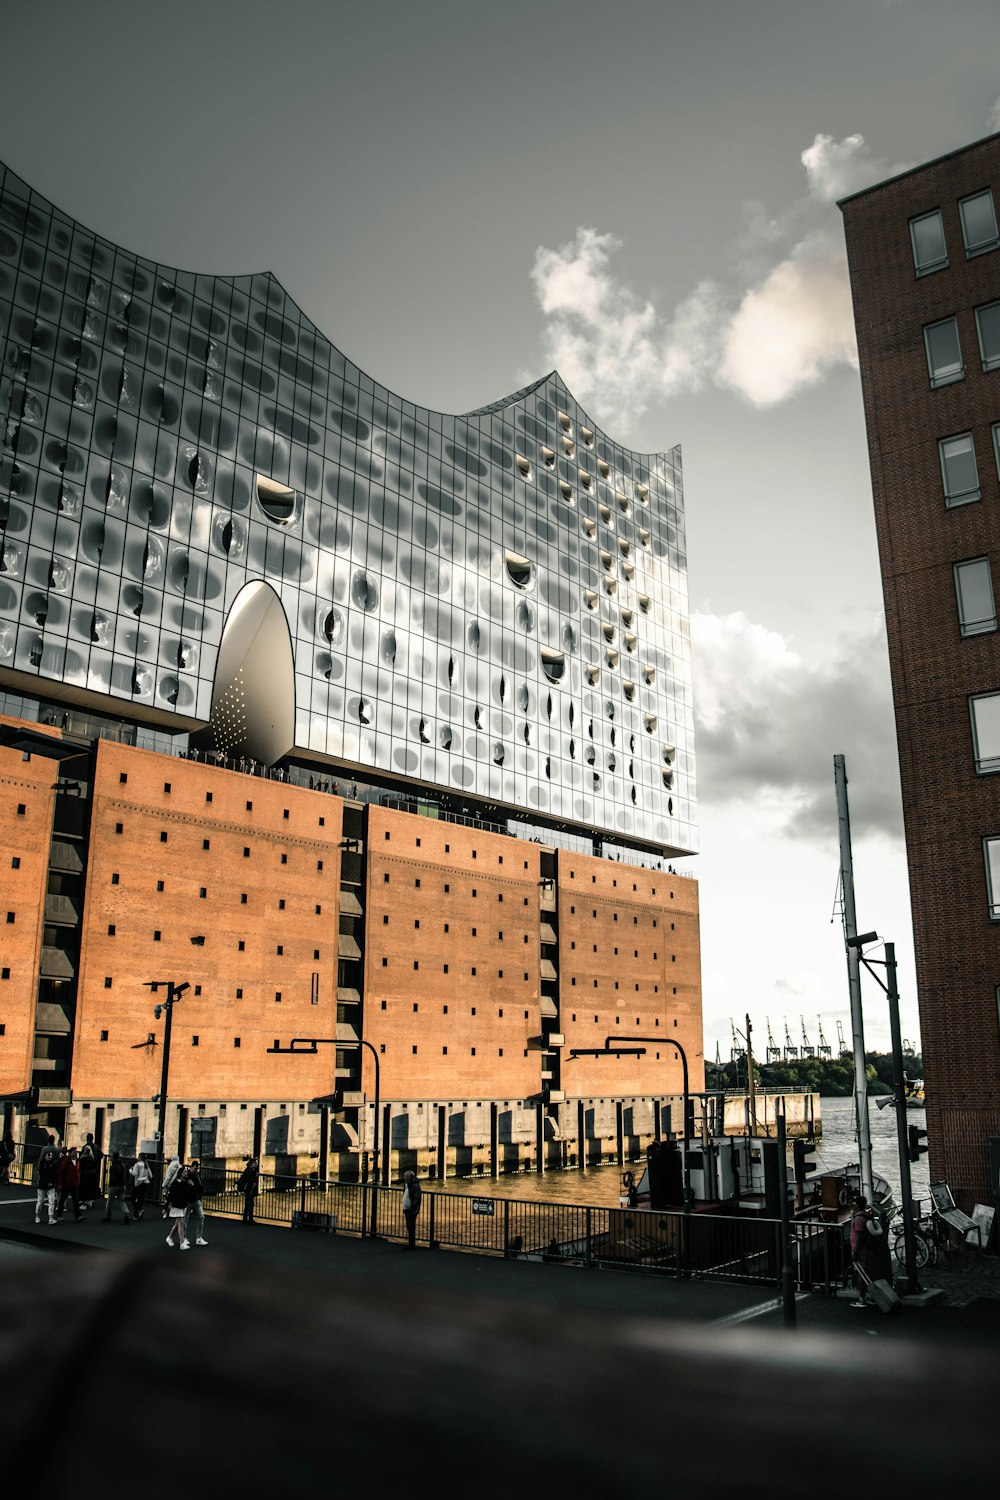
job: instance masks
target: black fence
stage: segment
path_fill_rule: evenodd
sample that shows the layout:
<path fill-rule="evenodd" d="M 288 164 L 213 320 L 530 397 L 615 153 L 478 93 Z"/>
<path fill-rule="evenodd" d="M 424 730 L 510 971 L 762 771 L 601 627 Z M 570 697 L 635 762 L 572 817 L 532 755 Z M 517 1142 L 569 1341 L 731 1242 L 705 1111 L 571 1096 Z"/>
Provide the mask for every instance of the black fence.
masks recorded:
<path fill-rule="evenodd" d="M 775 1220 L 672 1210 L 657 1212 L 615 1207 L 598 1207 L 450 1193 L 425 1188 L 415 1231 L 418 1244 L 518 1258 L 777 1286 L 781 1267 L 781 1224 Z M 403 1188 L 364 1183 L 322 1183 L 315 1178 L 262 1174 L 250 1202 L 238 1188 L 241 1172 L 205 1164 L 202 1168 L 203 1206 L 208 1214 L 241 1217 L 249 1211 L 257 1222 L 279 1225 L 305 1224 L 335 1228 L 337 1232 L 404 1240 L 408 1235 L 402 1207 Z M 830 1293 L 845 1282 L 849 1262 L 842 1225 L 811 1221 L 793 1221 L 789 1228 L 790 1254 L 797 1289 Z M 27 1171 L 20 1148 L 11 1179 L 30 1182 L 38 1149 L 33 1149 Z M 161 1162 L 151 1161 L 150 1205 L 160 1201 Z"/>

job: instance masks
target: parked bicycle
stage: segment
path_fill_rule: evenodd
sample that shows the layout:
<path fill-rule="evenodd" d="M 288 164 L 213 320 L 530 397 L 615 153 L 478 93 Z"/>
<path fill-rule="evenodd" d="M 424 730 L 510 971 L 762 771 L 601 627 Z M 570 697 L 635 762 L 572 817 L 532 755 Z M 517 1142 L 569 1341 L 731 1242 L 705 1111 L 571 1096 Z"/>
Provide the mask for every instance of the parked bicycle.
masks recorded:
<path fill-rule="evenodd" d="M 916 1269 L 937 1265 L 938 1253 L 937 1226 L 933 1212 L 923 1213 L 921 1201 L 917 1199 L 913 1206 L 913 1225 Z M 898 1207 L 890 1222 L 889 1232 L 892 1237 L 893 1256 L 901 1268 L 905 1268 L 905 1236 L 902 1210 Z"/>

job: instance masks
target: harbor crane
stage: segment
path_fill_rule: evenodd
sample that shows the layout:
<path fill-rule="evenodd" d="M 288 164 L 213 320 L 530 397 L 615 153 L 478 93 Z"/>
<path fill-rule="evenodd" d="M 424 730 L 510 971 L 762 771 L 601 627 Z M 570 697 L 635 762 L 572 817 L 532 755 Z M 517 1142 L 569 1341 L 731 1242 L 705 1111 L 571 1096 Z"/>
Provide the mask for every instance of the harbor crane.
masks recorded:
<path fill-rule="evenodd" d="M 845 1040 L 842 1022 L 838 1019 L 836 1023 L 839 1055 L 841 1059 L 851 1056 L 851 1052 L 847 1045 Z"/>
<path fill-rule="evenodd" d="M 784 1054 L 784 1061 L 797 1060 L 798 1056 L 798 1050 L 792 1040 L 787 1021 L 787 1017 L 784 1018 L 785 1031 Z"/>
<path fill-rule="evenodd" d="M 911 1041 L 907 1039 L 903 1039 L 902 1046 L 904 1055 L 912 1057 L 916 1055 L 915 1047 Z"/>
<path fill-rule="evenodd" d="M 823 1032 L 821 1016 L 817 1016 L 818 1028 L 818 1038 L 817 1055 L 821 1058 L 830 1059 L 832 1056 L 832 1050 L 831 1046 L 827 1041 Z"/>
<path fill-rule="evenodd" d="M 815 1049 L 809 1041 L 806 1032 L 804 1022 L 804 1016 L 800 1016 L 802 1035 L 801 1057 L 804 1059 L 815 1057 Z"/>
<path fill-rule="evenodd" d="M 735 1027 L 735 1023 L 731 1017 L 731 1032 L 732 1036 L 731 1045 L 731 1061 L 735 1063 L 741 1063 L 745 1054 L 745 1047 L 740 1044 L 740 1035 Z"/>
<path fill-rule="evenodd" d="M 767 1063 L 769 1063 L 781 1061 L 781 1048 L 776 1044 L 773 1036 L 769 1018 L 766 1018 L 767 1035 L 766 1058 Z"/>

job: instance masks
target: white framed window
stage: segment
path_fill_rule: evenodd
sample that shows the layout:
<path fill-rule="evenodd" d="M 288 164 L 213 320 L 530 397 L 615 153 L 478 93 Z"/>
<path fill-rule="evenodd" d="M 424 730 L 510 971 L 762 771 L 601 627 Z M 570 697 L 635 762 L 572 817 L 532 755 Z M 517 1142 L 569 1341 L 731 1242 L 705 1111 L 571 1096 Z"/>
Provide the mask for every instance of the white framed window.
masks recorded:
<path fill-rule="evenodd" d="M 975 309 L 983 371 L 1000 368 L 1000 302 L 995 302 Z"/>
<path fill-rule="evenodd" d="M 909 226 L 914 263 L 917 275 L 922 276 L 946 267 L 948 260 L 941 210 L 935 210 L 910 220 Z"/>
<path fill-rule="evenodd" d="M 939 440 L 938 445 L 945 501 L 948 508 L 976 501 L 981 498 L 974 442 L 971 433 L 963 433 Z"/>
<path fill-rule="evenodd" d="M 987 837 L 982 840 L 983 848 L 989 916 L 991 921 L 1000 921 L 1000 837 Z"/>
<path fill-rule="evenodd" d="M 995 631 L 997 627 L 996 610 L 989 558 L 981 557 L 954 564 L 954 577 L 961 636 L 966 637 Z"/>
<path fill-rule="evenodd" d="M 967 257 L 971 257 L 993 249 L 1000 245 L 994 204 L 991 190 L 987 189 L 958 202 L 964 242 Z"/>
<path fill-rule="evenodd" d="M 981 774 L 994 774 L 1000 770 L 1000 693 L 973 695 L 969 700 L 976 773 Z"/>
<path fill-rule="evenodd" d="M 924 327 L 924 339 L 931 387 L 936 388 L 964 378 L 964 370 L 956 318 L 950 317 Z"/>

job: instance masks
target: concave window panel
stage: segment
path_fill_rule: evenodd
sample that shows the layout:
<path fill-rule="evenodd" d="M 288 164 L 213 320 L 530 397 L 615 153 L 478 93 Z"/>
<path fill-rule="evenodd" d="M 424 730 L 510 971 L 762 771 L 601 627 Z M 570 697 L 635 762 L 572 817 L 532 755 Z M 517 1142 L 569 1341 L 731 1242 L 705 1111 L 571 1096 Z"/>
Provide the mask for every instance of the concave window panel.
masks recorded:
<path fill-rule="evenodd" d="M 649 489 L 647 485 L 640 483 L 636 483 L 636 490 L 640 500 L 643 504 L 648 503 Z"/>
<path fill-rule="evenodd" d="M 994 921 L 1000 920 L 1000 838 L 994 837 L 983 838 L 983 846 L 988 906 L 990 919 Z"/>
<path fill-rule="evenodd" d="M 584 590 L 584 597 L 587 608 L 592 611 L 598 609 L 599 597 L 595 591 L 590 590 Z"/>
<path fill-rule="evenodd" d="M 597 466 L 601 477 L 607 479 L 610 474 L 610 464 L 605 460 L 598 460 Z"/>
<path fill-rule="evenodd" d="M 983 370 L 987 371 L 1000 368 L 1000 301 L 976 309 L 976 320 L 979 339 Z"/>
<path fill-rule="evenodd" d="M 945 500 L 948 508 L 980 500 L 981 496 L 974 442 L 971 433 L 964 433 L 939 440 L 939 452 Z"/>
<path fill-rule="evenodd" d="M 597 530 L 597 523 L 591 518 L 585 516 L 582 520 L 582 527 L 586 535 L 592 539 L 596 538 Z"/>
<path fill-rule="evenodd" d="M 971 257 L 996 248 L 1000 244 L 995 209 L 991 190 L 987 189 L 960 201 L 959 208 L 966 254 Z"/>
<path fill-rule="evenodd" d="M 590 685 L 595 685 L 599 682 L 600 676 L 600 666 L 589 662 L 585 667 L 585 673 L 587 680 Z"/>
<path fill-rule="evenodd" d="M 526 457 L 519 454 L 515 456 L 515 461 L 518 469 L 522 476 L 529 479 L 531 475 L 531 467 L 530 460 Z"/>
<path fill-rule="evenodd" d="M 910 234 L 915 268 L 919 277 L 947 267 L 948 259 L 942 217 L 938 209 L 910 220 Z"/>
<path fill-rule="evenodd" d="M 622 683 L 624 697 L 630 702 L 635 700 L 636 687 L 635 683 L 627 680 Z"/>
<path fill-rule="evenodd" d="M 505 562 L 508 575 L 516 587 L 525 590 L 530 588 L 534 581 L 535 573 L 534 564 L 527 559 L 507 549 L 505 553 Z"/>
<path fill-rule="evenodd" d="M 964 637 L 993 632 L 997 627 L 996 609 L 990 564 L 986 556 L 954 564 L 954 574 L 960 633 Z"/>
<path fill-rule="evenodd" d="M 1000 771 L 1000 692 L 972 696 L 969 701 L 976 770 L 978 774 L 995 774 Z"/>
<path fill-rule="evenodd" d="M 541 648 L 540 655 L 542 669 L 551 682 L 558 682 L 564 677 L 566 669 L 566 660 L 563 653 L 546 648 Z"/>
<path fill-rule="evenodd" d="M 615 637 L 616 629 L 614 624 L 606 621 L 601 624 L 602 631 L 606 639 L 609 643 L 613 642 Z"/>
<path fill-rule="evenodd" d="M 640 594 L 637 598 L 638 605 L 643 614 L 649 614 L 651 607 L 651 599 L 647 596 Z"/>
<path fill-rule="evenodd" d="M 258 473 L 255 477 L 255 484 L 257 501 L 266 516 L 277 524 L 288 525 L 296 519 L 296 490 Z"/>
<path fill-rule="evenodd" d="M 599 513 L 601 518 L 606 524 L 610 524 L 611 520 L 611 509 L 603 503 L 599 505 Z"/>
<path fill-rule="evenodd" d="M 924 327 L 925 348 L 931 387 L 936 388 L 964 378 L 964 368 L 956 319 L 951 317 Z"/>
<path fill-rule="evenodd" d="M 550 469 L 554 467 L 556 460 L 556 455 L 553 449 L 543 445 L 540 450 L 545 467 Z"/>
<path fill-rule="evenodd" d="M 571 484 L 564 480 L 559 480 L 559 486 L 563 499 L 572 504 L 573 502 L 573 490 Z"/>
<path fill-rule="evenodd" d="M 571 418 L 565 413 L 560 410 L 557 414 L 558 420 L 564 431 L 568 433 L 572 431 L 572 423 Z"/>
<path fill-rule="evenodd" d="M 593 446 L 594 442 L 594 432 L 586 427 L 580 427 L 580 436 L 584 443 L 588 448 Z"/>

